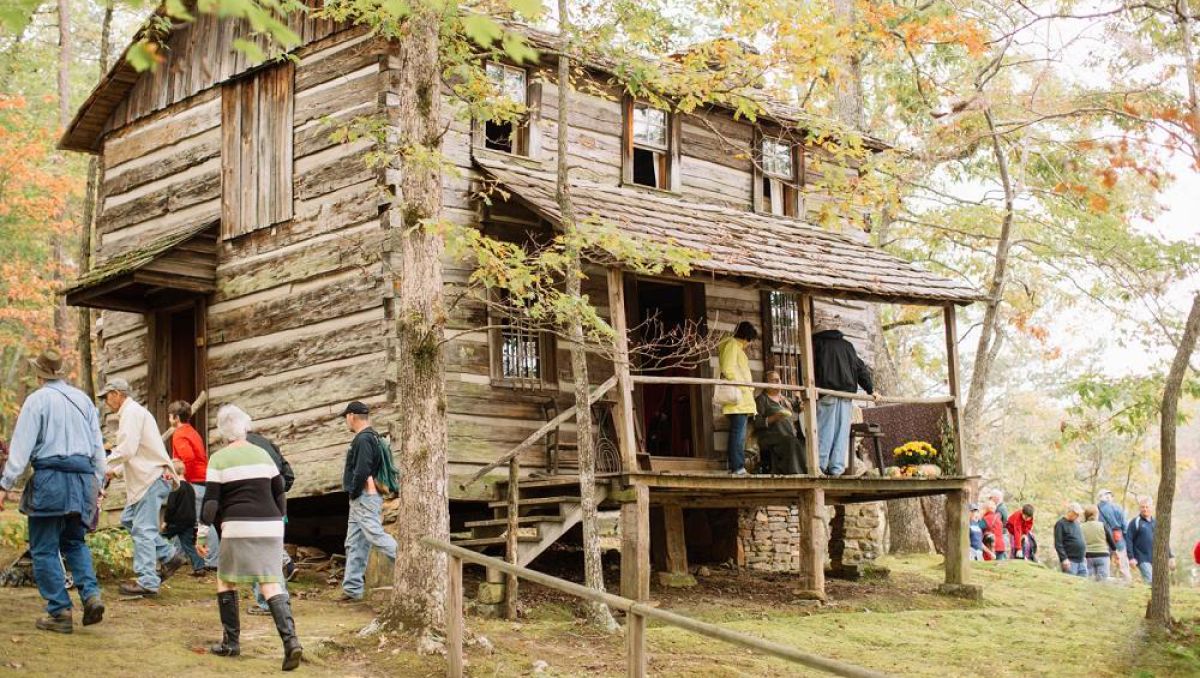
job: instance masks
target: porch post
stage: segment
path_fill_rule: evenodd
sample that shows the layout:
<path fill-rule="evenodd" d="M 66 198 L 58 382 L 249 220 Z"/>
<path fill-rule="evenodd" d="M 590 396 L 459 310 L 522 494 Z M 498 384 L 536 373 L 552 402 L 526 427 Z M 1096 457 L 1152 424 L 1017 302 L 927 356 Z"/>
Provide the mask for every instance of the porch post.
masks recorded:
<path fill-rule="evenodd" d="M 621 505 L 620 513 L 621 545 L 621 596 L 634 600 L 643 601 L 649 599 L 650 560 L 649 497 L 649 487 L 640 483 L 629 486 L 632 496 L 631 500 Z"/>
<path fill-rule="evenodd" d="M 965 451 L 962 444 L 961 396 L 959 382 L 959 359 L 957 345 L 958 338 L 956 308 L 953 304 L 946 304 L 944 308 L 944 324 L 947 348 L 947 361 L 949 394 L 954 400 L 948 404 L 947 412 L 956 456 L 956 474 L 960 476 L 965 475 Z"/>
<path fill-rule="evenodd" d="M 939 592 L 946 595 L 976 600 L 982 599 L 982 590 L 980 586 L 969 583 L 969 568 L 967 543 L 968 521 L 967 506 L 968 490 L 966 484 L 961 488 L 946 492 L 945 516 L 946 524 L 946 547 L 944 557 L 945 582 L 938 587 Z"/>
<path fill-rule="evenodd" d="M 825 600 L 825 575 L 824 571 L 828 542 L 826 536 L 824 513 L 825 506 L 823 489 L 803 490 L 799 495 L 798 507 L 799 575 L 801 595 L 812 599 Z"/>
<path fill-rule="evenodd" d="M 614 369 L 617 377 L 616 396 L 617 400 L 614 415 L 623 469 L 627 472 L 637 471 L 637 446 L 634 426 L 633 395 L 628 348 L 627 326 L 625 310 L 624 277 L 621 269 L 612 266 L 608 271 L 607 277 L 609 320 L 614 332 Z"/>
<path fill-rule="evenodd" d="M 812 337 L 813 325 L 813 307 L 811 294 L 802 294 L 799 299 L 800 319 L 800 344 L 802 367 L 802 384 L 805 388 L 803 414 L 806 439 L 805 451 L 807 471 L 809 475 L 820 476 L 822 471 L 819 467 L 817 417 L 816 411 L 817 401 Z"/>

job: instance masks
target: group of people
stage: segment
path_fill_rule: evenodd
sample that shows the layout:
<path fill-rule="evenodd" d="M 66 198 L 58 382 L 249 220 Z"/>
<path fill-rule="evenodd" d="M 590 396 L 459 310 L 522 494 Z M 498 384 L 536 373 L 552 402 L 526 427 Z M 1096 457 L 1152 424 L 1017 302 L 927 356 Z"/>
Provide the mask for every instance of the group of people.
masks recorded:
<path fill-rule="evenodd" d="M 801 406 L 797 399 L 776 388 L 766 388 L 756 397 L 751 386 L 736 386 L 736 398 L 722 404 L 720 409 L 729 421 L 727 449 L 729 471 L 736 476 L 747 475 L 745 453 L 748 430 L 752 422 L 759 449 L 758 472 L 785 474 L 808 473 L 805 463 L 805 434 L 796 421 Z M 877 399 L 870 370 L 839 328 L 840 316 L 821 317 L 812 336 L 813 370 L 816 386 L 820 389 L 854 394 L 860 388 Z M 828 476 L 839 476 L 845 474 L 849 453 L 852 403 L 849 398 L 826 394 L 819 397 L 816 407 L 818 458 L 821 473 Z M 718 343 L 718 363 L 722 379 L 740 382 L 753 382 L 746 348 L 760 336 L 757 328 L 749 321 L 741 321 L 735 328 L 733 334 Z M 764 374 L 764 383 L 783 384 L 779 372 L 769 371 Z"/>
<path fill-rule="evenodd" d="M 128 382 L 111 378 L 98 395 L 119 421 L 115 447 L 106 453 L 98 408 L 85 393 L 65 382 L 61 356 L 51 348 L 30 362 L 40 385 L 23 403 L 0 480 L 0 508 L 28 468 L 33 471 L 21 494 L 20 511 L 27 516 L 34 577 L 48 614 L 34 622 L 38 629 L 63 633 L 73 632 L 73 605 L 65 586 L 64 564 L 70 570 L 83 606 L 82 625 L 101 623 L 106 610 L 85 537 L 97 527 L 108 478 L 124 478 L 125 504 L 120 523 L 132 535 L 134 580 L 120 583 L 119 593 L 132 599 L 158 596 L 162 583 L 189 562 L 196 577 L 215 569 L 222 639 L 209 650 L 220 657 L 240 655 L 239 585 L 252 585 L 257 602 L 247 612 L 272 616 L 284 647 L 283 671 L 298 667 L 303 651 L 297 634 L 286 584 L 295 568 L 283 547 L 287 512 L 286 494 L 295 477 L 277 445 L 254 431 L 250 416 L 234 404 L 223 405 L 216 414 L 216 430 L 225 446 L 208 455 L 201 434 L 191 425 L 192 405 L 181 400 L 168 406 L 171 454 L 152 414 L 132 397 Z M 358 401 L 348 404 L 341 415 L 353 436 L 345 461 L 343 488 L 350 500 L 342 601 L 363 600 L 365 571 L 371 546 L 395 560 L 397 542 L 383 530 L 381 491 L 397 489 L 390 449 L 370 425 L 370 407 Z"/>
<path fill-rule="evenodd" d="M 1096 504 L 1083 507 L 1078 503 L 1068 503 L 1063 515 L 1054 525 L 1054 547 L 1058 565 L 1064 573 L 1104 581 L 1117 574 L 1127 582 L 1132 582 L 1132 568 L 1136 568 L 1143 582 L 1150 584 L 1153 578 L 1152 555 L 1156 528 L 1152 500 L 1148 497 L 1139 497 L 1139 514 L 1129 521 L 1109 490 L 1101 490 Z M 1005 504 L 1003 490 L 984 492 L 982 504 L 970 504 L 969 539 L 970 559 L 975 560 L 1021 559 L 1036 562 L 1038 545 L 1033 531 L 1035 510 L 1032 504 L 1024 504 L 1020 511 L 1010 514 Z M 1174 567 L 1173 554 L 1169 563 Z"/>

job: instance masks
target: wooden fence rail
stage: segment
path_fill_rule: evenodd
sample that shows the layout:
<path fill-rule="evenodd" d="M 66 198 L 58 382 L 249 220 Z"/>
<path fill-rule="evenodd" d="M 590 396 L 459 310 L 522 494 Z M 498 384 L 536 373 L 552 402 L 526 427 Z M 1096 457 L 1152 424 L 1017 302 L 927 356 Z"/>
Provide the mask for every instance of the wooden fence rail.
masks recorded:
<path fill-rule="evenodd" d="M 807 391 L 807 387 L 787 384 L 774 384 L 763 382 L 744 382 L 711 378 L 637 375 L 632 375 L 631 380 L 635 383 L 658 384 L 684 384 L 744 386 L 763 389 L 774 388 L 803 394 Z M 880 395 L 878 402 L 897 404 L 943 404 L 955 402 L 952 396 L 939 396 L 924 398 L 889 396 Z M 826 395 L 855 400 L 873 401 L 876 397 L 863 393 L 853 393 L 820 388 L 816 388 L 818 396 Z"/>
<path fill-rule="evenodd" d="M 448 554 L 447 631 L 448 677 L 457 678 L 463 676 L 462 640 L 463 636 L 462 565 L 464 561 L 495 569 L 589 601 L 602 603 L 627 614 L 626 642 L 628 675 L 632 678 L 642 678 L 647 675 L 647 658 L 645 650 L 645 623 L 650 619 L 838 676 L 853 678 L 884 678 L 887 674 L 797 650 L 791 647 L 734 631 L 651 606 L 623 597 L 596 590 L 427 537 L 421 540 L 423 545 Z"/>

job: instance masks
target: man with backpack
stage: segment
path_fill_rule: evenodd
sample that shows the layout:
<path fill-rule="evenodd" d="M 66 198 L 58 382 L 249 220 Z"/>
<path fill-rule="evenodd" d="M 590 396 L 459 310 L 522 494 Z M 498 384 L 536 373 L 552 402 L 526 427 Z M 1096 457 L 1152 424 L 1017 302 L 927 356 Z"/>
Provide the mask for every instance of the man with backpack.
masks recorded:
<path fill-rule="evenodd" d="M 345 542 L 346 560 L 343 584 L 342 602 L 360 602 L 365 595 L 364 580 L 369 553 L 372 546 L 381 550 L 391 559 L 395 559 L 397 545 L 395 539 L 384 531 L 381 518 L 382 500 L 381 492 L 395 492 L 398 488 L 390 449 L 370 425 L 369 407 L 360 401 L 355 401 L 348 404 L 342 414 L 349 428 L 355 435 L 350 445 L 345 462 L 343 477 L 343 489 L 349 496 L 349 510 L 347 532 Z"/>

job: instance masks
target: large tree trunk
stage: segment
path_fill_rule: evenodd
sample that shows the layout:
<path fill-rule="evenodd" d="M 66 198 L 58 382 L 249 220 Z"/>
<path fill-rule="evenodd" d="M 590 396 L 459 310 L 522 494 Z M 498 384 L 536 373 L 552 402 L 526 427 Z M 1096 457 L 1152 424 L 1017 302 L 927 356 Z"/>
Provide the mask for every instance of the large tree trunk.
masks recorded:
<path fill-rule="evenodd" d="M 92 156 L 89 160 L 86 183 L 86 192 L 79 247 L 78 266 L 80 273 L 86 273 L 91 266 L 94 223 L 97 212 L 100 176 L 99 156 Z M 92 342 L 92 314 L 90 308 L 79 308 L 78 312 L 77 327 L 77 351 L 79 355 L 79 372 L 78 387 L 91 396 L 95 390 Z M 103 78 L 107 72 L 110 55 L 110 37 L 113 14 L 113 4 L 105 3 L 101 29 L 101 41 L 99 57 L 99 78 Z"/>
<path fill-rule="evenodd" d="M 925 523 L 920 498 L 903 499 L 887 501 L 887 521 L 889 537 L 888 554 L 929 553 L 934 549 Z"/>
<path fill-rule="evenodd" d="M 919 501 L 925 524 L 935 551 L 939 554 L 944 554 L 946 550 L 946 496 L 942 495 L 921 497 Z"/>
<path fill-rule="evenodd" d="M 60 130 L 65 129 L 70 120 L 70 89 L 69 85 L 71 52 L 70 27 L 70 12 L 68 0 L 57 0 L 59 49 L 57 85 Z M 56 346 L 61 353 L 67 354 L 68 312 L 64 298 L 56 296 L 54 303 L 53 322 Z M 55 230 L 51 237 L 51 250 L 53 261 L 53 278 L 56 288 L 61 284 L 67 264 L 66 251 L 61 233 Z M 69 207 L 64 199 L 62 212 L 59 216 L 60 223 L 66 220 Z"/>
<path fill-rule="evenodd" d="M 1157 522 L 1152 559 L 1154 575 L 1151 598 L 1146 617 L 1154 625 L 1166 628 L 1171 624 L 1170 603 L 1170 581 L 1169 558 L 1173 502 L 1176 486 L 1176 444 L 1178 411 L 1182 385 L 1192 354 L 1195 350 L 1200 329 L 1200 292 L 1194 298 L 1181 341 L 1166 380 L 1162 402 L 1160 432 L 1161 444 L 1160 480 L 1156 499 Z"/>
<path fill-rule="evenodd" d="M 568 330 L 575 396 L 579 465 L 579 484 L 581 500 L 585 581 L 586 586 L 601 591 L 605 590 L 595 496 L 596 445 L 589 399 L 590 389 L 582 318 L 572 315 Z M 564 48 L 558 62 L 557 133 L 557 171 L 556 196 L 562 217 L 561 227 L 571 241 L 577 224 L 570 188 L 568 149 L 570 90 L 570 61 Z M 577 299 L 582 297 L 583 268 L 580 251 L 572 249 L 565 272 L 567 295 Z M 589 620 L 594 626 L 610 632 L 618 628 L 607 606 L 601 603 L 588 602 L 586 606 Z M 558 0 L 560 35 L 565 42 L 570 34 L 567 0 Z"/>
<path fill-rule="evenodd" d="M 396 382 L 392 402 L 401 410 L 395 421 L 397 460 L 403 479 L 395 531 L 398 544 L 391 601 L 382 618 L 390 625 L 426 633 L 445 626 L 446 556 L 420 543 L 422 537 L 449 541 L 446 404 L 442 342 L 446 312 L 443 304 L 442 238 L 427 226 L 440 217 L 442 205 L 441 167 L 437 161 L 440 142 L 439 15 L 428 3 L 414 3 L 405 27 L 394 40 L 395 69 L 391 71 L 390 92 L 395 98 L 390 122 L 401 152 L 394 162 L 396 195 L 385 217 L 394 290 L 395 351 L 390 354 Z"/>
<path fill-rule="evenodd" d="M 999 321 L 999 310 L 1008 276 L 1008 264 L 1015 207 L 1015 192 L 1010 175 L 1008 162 L 990 107 L 984 113 L 990 135 L 999 177 L 1004 193 L 1004 205 L 1000 231 L 994 256 L 994 266 L 988 290 L 984 316 L 980 329 L 980 335 L 974 357 L 970 389 L 963 413 L 962 450 L 958 450 L 964 469 L 971 470 L 970 460 L 979 453 L 979 446 L 982 438 L 981 423 L 991 368 L 995 360 L 1000 344 L 997 332 Z"/>

